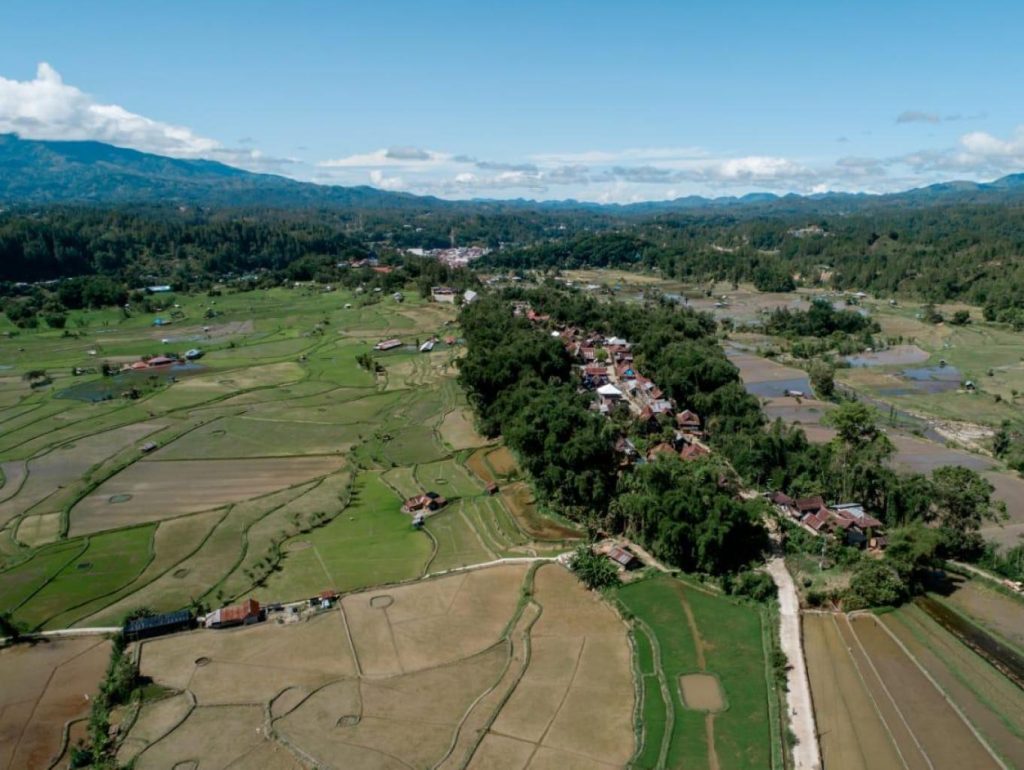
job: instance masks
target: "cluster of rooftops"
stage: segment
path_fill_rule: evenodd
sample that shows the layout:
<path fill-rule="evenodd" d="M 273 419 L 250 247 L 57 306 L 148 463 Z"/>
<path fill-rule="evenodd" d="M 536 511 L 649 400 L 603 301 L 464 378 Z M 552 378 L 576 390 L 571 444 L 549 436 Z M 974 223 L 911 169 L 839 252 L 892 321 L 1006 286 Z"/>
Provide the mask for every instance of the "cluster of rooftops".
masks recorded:
<path fill-rule="evenodd" d="M 816 535 L 831 535 L 851 545 L 864 546 L 874 549 L 883 549 L 886 545 L 886 539 L 883 532 L 883 523 L 866 512 L 861 504 L 855 503 L 835 503 L 827 506 L 822 496 L 818 495 L 804 498 L 794 499 L 785 493 L 776 491 L 768 495 L 769 501 L 782 513 Z"/>
<path fill-rule="evenodd" d="M 661 431 L 663 423 L 660 417 L 674 418 L 675 436 L 672 443 L 662 442 L 650 449 L 646 458 L 651 461 L 659 454 L 677 453 L 683 460 L 690 460 L 710 454 L 710 450 L 703 440 L 705 436 L 700 416 L 689 408 L 677 410 L 676 404 L 651 380 L 639 372 L 634 363 L 631 343 L 623 338 L 582 331 L 573 327 L 565 327 L 553 333 L 559 336 L 568 352 L 579 364 L 582 387 L 597 394 L 592 408 L 608 416 L 618 404 L 626 404 L 637 420 L 647 425 L 652 432 Z M 631 441 L 624 437 L 616 442 L 616 450 L 631 460 L 638 454 Z M 537 316 L 536 320 L 544 320 L 547 316 Z M 526 310 L 527 318 L 532 311 Z"/>

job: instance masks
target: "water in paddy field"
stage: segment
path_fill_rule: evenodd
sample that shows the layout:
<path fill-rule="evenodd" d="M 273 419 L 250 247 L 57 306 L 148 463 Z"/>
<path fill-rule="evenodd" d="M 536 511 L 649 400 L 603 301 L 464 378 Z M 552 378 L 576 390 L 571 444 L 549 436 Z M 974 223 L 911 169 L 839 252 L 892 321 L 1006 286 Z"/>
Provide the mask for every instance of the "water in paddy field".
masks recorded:
<path fill-rule="evenodd" d="M 122 372 L 110 377 L 102 377 L 98 379 L 92 379 L 75 384 L 56 393 L 56 397 L 95 403 L 120 397 L 134 388 L 142 389 L 154 383 L 152 377 L 157 378 L 155 384 L 165 384 L 183 376 L 190 376 L 207 371 L 205 366 L 190 361 L 177 364 L 143 370 L 134 370 Z"/>
<path fill-rule="evenodd" d="M 905 381 L 905 385 L 893 388 L 880 389 L 879 394 L 892 396 L 919 394 L 934 394 L 958 390 L 962 380 L 962 375 L 957 367 L 947 366 L 914 367 L 902 370 L 899 375 Z"/>
<path fill-rule="evenodd" d="M 745 383 L 746 390 L 753 395 L 764 398 L 784 397 L 787 391 L 798 391 L 809 397 L 813 396 L 809 379 L 805 376 L 791 379 Z"/>

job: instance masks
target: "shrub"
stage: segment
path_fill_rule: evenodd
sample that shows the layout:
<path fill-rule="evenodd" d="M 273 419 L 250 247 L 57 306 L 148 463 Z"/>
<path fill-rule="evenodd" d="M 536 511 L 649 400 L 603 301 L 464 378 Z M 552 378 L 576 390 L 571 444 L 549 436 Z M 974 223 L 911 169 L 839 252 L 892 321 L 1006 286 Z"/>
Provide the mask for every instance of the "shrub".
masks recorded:
<path fill-rule="evenodd" d="M 596 590 L 614 585 L 619 582 L 618 569 L 605 556 L 595 553 L 589 545 L 580 545 L 575 551 L 570 567 L 576 575 L 588 588 Z"/>

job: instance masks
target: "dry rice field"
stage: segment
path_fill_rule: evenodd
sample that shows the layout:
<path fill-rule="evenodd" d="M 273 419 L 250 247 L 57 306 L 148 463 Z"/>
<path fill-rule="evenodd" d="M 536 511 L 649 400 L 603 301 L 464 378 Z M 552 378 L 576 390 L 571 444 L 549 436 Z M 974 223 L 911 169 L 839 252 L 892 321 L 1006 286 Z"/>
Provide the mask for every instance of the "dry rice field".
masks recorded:
<path fill-rule="evenodd" d="M 320 477 L 338 470 L 345 462 L 343 458 L 331 456 L 312 456 L 237 460 L 217 460 L 147 461 L 136 463 L 102 484 L 72 509 L 70 532 L 72 536 L 164 519 L 205 510 L 257 497 Z"/>
<path fill-rule="evenodd" d="M 31 645 L 20 645 L 0 650 L 0 768 L 15 770 L 49 767 L 62 753 L 63 730 L 74 721 L 85 719 L 89 715 L 90 699 L 100 683 L 109 660 L 111 646 L 109 641 L 93 637 L 39 642 Z"/>
<path fill-rule="evenodd" d="M 286 768 L 309 766 L 385 770 L 415 767 L 475 768 L 623 767 L 633 752 L 633 694 L 631 652 L 625 625 L 600 596 L 588 591 L 560 565 L 544 565 L 534 572 L 525 564 L 494 567 L 347 595 L 339 606 L 304 621 L 282 622 L 273 619 L 257 626 L 217 631 L 200 630 L 135 644 L 142 674 L 176 693 L 145 705 L 121 747 L 118 759 L 144 769 L 188 766 Z M 532 583 L 531 599 L 523 603 L 523 586 Z"/>
<path fill-rule="evenodd" d="M 933 770 L 1001 767 L 999 762 L 977 736 L 975 729 L 920 666 L 890 632 L 888 619 L 884 622 L 869 613 L 854 616 L 811 614 L 804 617 L 805 647 L 825 770 L 855 770 L 884 767 Z"/>

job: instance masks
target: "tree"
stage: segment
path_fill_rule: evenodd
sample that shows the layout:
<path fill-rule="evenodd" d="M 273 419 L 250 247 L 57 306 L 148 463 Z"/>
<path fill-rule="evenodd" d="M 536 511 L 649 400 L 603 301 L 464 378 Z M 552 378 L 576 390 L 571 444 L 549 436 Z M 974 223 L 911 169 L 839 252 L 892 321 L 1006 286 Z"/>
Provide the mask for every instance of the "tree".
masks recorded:
<path fill-rule="evenodd" d="M 932 473 L 933 496 L 935 510 L 944 533 L 946 549 L 950 555 L 965 557 L 978 556 L 983 545 L 979 532 L 984 521 L 998 521 L 1006 518 L 1006 507 L 1004 502 L 994 502 L 991 497 L 994 487 L 990 482 L 972 469 L 961 466 L 945 466 L 937 469 Z"/>
<path fill-rule="evenodd" d="M 908 599 L 908 592 L 903 580 L 897 571 L 884 561 L 875 559 L 865 559 L 858 564 L 854 571 L 851 581 L 844 598 L 844 610 L 862 609 L 870 607 L 898 606 Z"/>
<path fill-rule="evenodd" d="M 962 326 L 970 323 L 970 313 L 966 310 L 956 310 L 950 320 L 950 323 L 958 326 Z"/>
<path fill-rule="evenodd" d="M 834 376 L 835 370 L 833 366 L 825 361 L 817 360 L 811 362 L 808 371 L 809 377 L 815 394 L 819 399 L 828 400 L 832 399 L 835 394 L 835 387 Z"/>
<path fill-rule="evenodd" d="M 617 584 L 619 580 L 617 567 L 605 556 L 595 553 L 589 545 L 582 544 L 575 550 L 571 564 L 571 569 L 576 575 L 589 589 L 598 590 Z"/>

